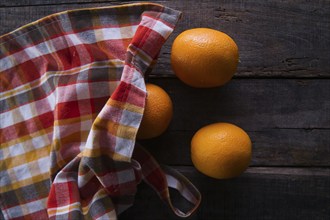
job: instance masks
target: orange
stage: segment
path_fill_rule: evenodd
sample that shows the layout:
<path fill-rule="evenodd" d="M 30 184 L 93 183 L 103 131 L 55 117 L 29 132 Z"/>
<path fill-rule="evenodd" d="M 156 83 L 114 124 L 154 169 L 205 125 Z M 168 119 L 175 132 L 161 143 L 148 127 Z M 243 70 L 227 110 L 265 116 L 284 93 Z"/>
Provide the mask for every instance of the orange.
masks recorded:
<path fill-rule="evenodd" d="M 162 134 L 168 127 L 172 118 L 173 112 L 173 108 L 171 99 L 167 93 L 160 87 L 154 84 L 146 84 L 147 95 L 145 108 L 144 113 L 140 127 L 137 134 L 137 139 L 147 139 L 156 137 Z"/>
<path fill-rule="evenodd" d="M 233 39 L 223 32 L 207 28 L 197 28 L 193 29 L 190 29 L 183 32 L 177 36 L 173 43 L 171 53 L 171 65 L 174 72 L 179 79 L 190 86 L 200 88 L 209 88 L 223 85 L 231 79 L 237 70 L 238 60 L 238 48 Z"/>
<path fill-rule="evenodd" d="M 246 170 L 249 165 L 251 158 L 251 153 L 252 143 L 247 133 L 243 130 L 235 125 L 227 123 L 215 123 L 206 126 L 197 131 L 193 137 L 191 143 L 191 158 L 193 163 L 197 170 L 210 177 L 218 179 L 225 179 L 235 177 L 239 175 Z"/>

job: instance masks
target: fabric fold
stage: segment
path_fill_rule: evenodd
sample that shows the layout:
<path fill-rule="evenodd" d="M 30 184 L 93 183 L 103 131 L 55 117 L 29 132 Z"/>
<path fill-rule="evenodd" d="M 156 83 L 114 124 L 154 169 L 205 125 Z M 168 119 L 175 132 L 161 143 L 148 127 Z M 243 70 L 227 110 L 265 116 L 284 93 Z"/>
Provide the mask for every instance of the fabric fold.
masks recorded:
<path fill-rule="evenodd" d="M 148 3 L 135 3 L 126 5 L 68 11 L 54 14 L 22 27 L 10 33 L 0 37 L 0 80 L 1 131 L 0 204 L 3 215 L 6 219 L 24 218 L 39 219 L 98 219 L 102 218 L 116 219 L 118 215 L 132 205 L 137 184 L 144 178 L 143 162 L 131 158 L 136 144 L 136 134 L 142 118 L 146 95 L 144 76 L 153 68 L 162 46 L 173 30 L 182 13 L 158 4 Z"/>

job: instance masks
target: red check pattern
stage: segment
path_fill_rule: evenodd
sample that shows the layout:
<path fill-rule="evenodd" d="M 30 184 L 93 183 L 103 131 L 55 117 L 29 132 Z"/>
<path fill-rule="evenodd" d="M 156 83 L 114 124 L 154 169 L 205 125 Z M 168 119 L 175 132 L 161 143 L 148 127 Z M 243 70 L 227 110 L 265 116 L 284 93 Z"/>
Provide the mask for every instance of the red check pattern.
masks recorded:
<path fill-rule="evenodd" d="M 2 214 L 5 219 L 117 219 L 118 215 L 132 205 L 137 185 L 142 180 L 148 183 L 171 208 L 178 216 L 189 216 L 200 203 L 200 195 L 188 180 L 169 168 L 160 167 L 147 151 L 137 145 L 135 139 L 143 114 L 146 95 L 144 76 L 152 69 L 162 46 L 173 30 L 180 16 L 180 12 L 153 3 L 138 3 L 128 5 L 68 11 L 52 15 L 27 25 L 0 37 L 0 136 L 1 140 L 0 157 L 0 203 Z M 195 205 L 191 212 L 184 213 L 172 206 L 169 194 L 168 187 L 176 188 L 190 201 Z"/>

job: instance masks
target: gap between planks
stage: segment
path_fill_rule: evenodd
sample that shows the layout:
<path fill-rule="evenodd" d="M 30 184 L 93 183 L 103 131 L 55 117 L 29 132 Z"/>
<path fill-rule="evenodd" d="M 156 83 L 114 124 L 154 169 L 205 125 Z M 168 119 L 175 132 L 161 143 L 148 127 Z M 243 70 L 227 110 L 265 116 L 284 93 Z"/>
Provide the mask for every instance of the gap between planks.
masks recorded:
<path fill-rule="evenodd" d="M 272 175 L 288 175 L 309 176 L 328 176 L 330 179 L 330 167 L 278 167 L 274 166 L 272 167 L 250 167 L 243 173 L 240 175 L 257 175 L 261 174 Z M 194 172 L 198 173 L 198 171 L 192 166 L 171 166 L 171 167 L 180 172 L 185 173 L 190 173 Z"/>

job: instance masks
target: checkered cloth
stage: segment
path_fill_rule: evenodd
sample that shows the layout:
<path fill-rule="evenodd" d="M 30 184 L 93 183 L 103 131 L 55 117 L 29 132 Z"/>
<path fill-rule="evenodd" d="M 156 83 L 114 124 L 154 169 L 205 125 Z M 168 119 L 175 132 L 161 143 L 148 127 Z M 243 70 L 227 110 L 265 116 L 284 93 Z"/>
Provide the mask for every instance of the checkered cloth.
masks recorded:
<path fill-rule="evenodd" d="M 143 180 L 150 185 L 177 215 L 184 217 L 190 215 L 200 203 L 200 195 L 197 189 L 180 174 L 166 167 L 161 168 L 148 152 L 138 145 L 135 140 L 144 110 L 146 91 L 144 77 L 154 65 L 161 47 L 172 31 L 180 16 L 180 12 L 153 3 L 139 3 L 128 5 L 68 11 L 46 17 L 0 37 L 0 130 L 1 145 L 0 152 L 0 203 L 3 219 L 116 219 L 118 215 L 132 205 L 138 182 Z M 168 187 L 176 188 L 188 200 L 194 204 L 192 211 L 182 212 L 173 206 L 170 199 Z"/>

